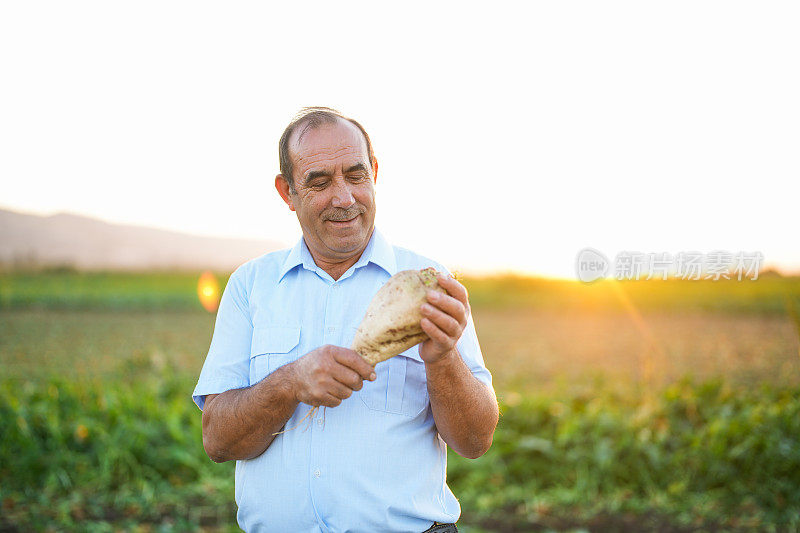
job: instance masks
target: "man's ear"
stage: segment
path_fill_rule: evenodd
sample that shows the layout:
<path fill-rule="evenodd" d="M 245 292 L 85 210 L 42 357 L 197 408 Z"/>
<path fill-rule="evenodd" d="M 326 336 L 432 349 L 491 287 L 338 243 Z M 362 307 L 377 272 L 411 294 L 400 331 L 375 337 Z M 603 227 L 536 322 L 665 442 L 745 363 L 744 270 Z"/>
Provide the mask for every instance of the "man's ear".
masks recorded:
<path fill-rule="evenodd" d="M 378 170 L 378 160 L 373 155 L 373 182 L 375 183 L 377 182 Z"/>
<path fill-rule="evenodd" d="M 288 183 L 282 174 L 278 174 L 275 179 L 275 185 L 276 189 L 285 203 L 288 205 L 291 211 L 295 211 L 290 192 L 290 188 Z"/>

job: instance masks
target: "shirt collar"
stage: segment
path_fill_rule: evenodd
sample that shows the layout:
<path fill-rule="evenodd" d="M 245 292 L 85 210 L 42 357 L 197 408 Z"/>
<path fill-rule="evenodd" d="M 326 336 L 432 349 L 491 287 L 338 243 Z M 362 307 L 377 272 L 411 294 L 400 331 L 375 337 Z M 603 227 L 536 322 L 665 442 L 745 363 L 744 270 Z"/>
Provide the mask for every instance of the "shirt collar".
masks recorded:
<path fill-rule="evenodd" d="M 375 226 L 371 238 L 358 261 L 350 270 L 354 270 L 371 262 L 382 268 L 391 276 L 395 274 L 397 270 L 396 261 L 393 248 Z M 308 270 L 315 271 L 317 266 L 302 236 L 288 254 L 281 267 L 279 278 L 280 281 L 290 270 L 299 265 Z"/>

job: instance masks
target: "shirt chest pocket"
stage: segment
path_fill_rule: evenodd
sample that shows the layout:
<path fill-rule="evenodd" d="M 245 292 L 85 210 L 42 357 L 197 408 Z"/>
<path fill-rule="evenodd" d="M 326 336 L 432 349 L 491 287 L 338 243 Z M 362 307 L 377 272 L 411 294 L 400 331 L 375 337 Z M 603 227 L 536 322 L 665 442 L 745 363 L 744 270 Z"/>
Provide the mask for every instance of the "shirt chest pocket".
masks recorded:
<path fill-rule="evenodd" d="M 296 360 L 299 356 L 298 352 L 301 330 L 300 326 L 266 326 L 254 328 L 252 337 L 249 374 L 251 386 L 260 381 L 279 367 Z"/>
<path fill-rule="evenodd" d="M 362 389 L 357 394 L 361 400 L 369 409 L 411 417 L 415 417 L 423 413 L 429 404 L 425 366 L 418 353 L 418 345 L 386 361 L 378 363 L 375 368 L 377 378 L 374 382 L 364 381 Z M 354 328 L 352 335 L 356 334 Z"/>

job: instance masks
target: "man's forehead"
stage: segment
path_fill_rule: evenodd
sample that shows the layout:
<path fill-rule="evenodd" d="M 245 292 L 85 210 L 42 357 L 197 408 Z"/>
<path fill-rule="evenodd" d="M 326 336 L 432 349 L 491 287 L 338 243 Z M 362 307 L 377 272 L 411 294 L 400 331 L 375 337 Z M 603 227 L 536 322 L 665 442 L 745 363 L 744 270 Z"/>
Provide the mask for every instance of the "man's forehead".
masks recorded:
<path fill-rule="evenodd" d="M 362 133 L 354 124 L 338 118 L 335 122 L 311 126 L 307 125 L 298 129 L 290 144 L 290 150 L 293 156 L 300 160 L 316 159 L 315 155 L 334 157 L 347 154 L 352 155 L 360 154 L 367 158 L 367 149 L 366 142 Z"/>

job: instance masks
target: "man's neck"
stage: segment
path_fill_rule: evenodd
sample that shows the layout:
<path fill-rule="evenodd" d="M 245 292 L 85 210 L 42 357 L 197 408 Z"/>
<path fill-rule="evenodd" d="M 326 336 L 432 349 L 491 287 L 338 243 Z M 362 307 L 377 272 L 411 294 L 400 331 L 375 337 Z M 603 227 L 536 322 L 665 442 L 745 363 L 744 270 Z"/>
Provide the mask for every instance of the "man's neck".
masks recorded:
<path fill-rule="evenodd" d="M 348 269 L 358 261 L 365 250 L 374 232 L 374 227 L 363 248 L 353 255 L 347 258 L 339 260 L 321 257 L 323 256 L 317 254 L 309 247 L 306 241 L 306 245 L 316 265 L 330 275 L 334 280 L 338 280 Z"/>
<path fill-rule="evenodd" d="M 312 251 L 312 256 L 317 266 L 329 274 L 334 280 L 338 280 L 351 266 L 357 262 L 360 257 L 360 254 L 356 256 L 346 259 L 340 262 L 330 261 L 321 258 L 317 258 Z"/>

